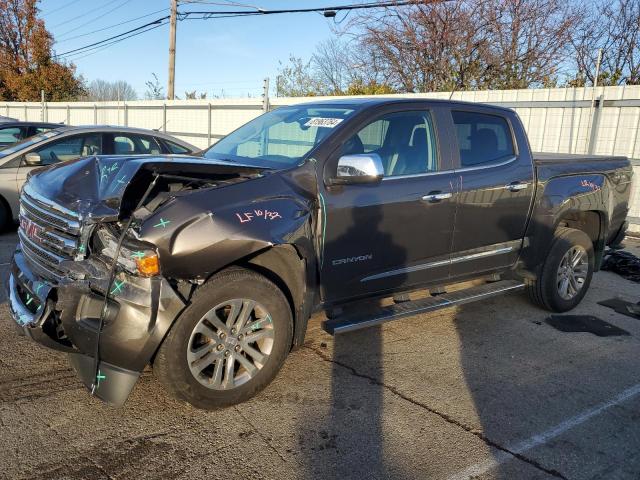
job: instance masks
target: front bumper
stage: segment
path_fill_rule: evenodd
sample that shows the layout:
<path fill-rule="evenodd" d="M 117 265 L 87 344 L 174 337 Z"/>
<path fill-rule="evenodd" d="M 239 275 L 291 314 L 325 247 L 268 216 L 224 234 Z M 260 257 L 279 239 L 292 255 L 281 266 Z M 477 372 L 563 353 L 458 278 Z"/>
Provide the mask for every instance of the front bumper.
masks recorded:
<path fill-rule="evenodd" d="M 100 361 L 98 367 L 99 374 L 96 379 L 94 372 L 94 354 L 98 336 L 99 320 L 104 300 L 105 279 L 109 274 L 95 276 L 82 280 L 76 280 L 54 285 L 34 272 L 18 247 L 13 259 L 7 286 L 10 312 L 20 333 L 47 347 L 68 353 L 70 362 L 86 387 L 92 390 L 94 395 L 111 404 L 120 405 L 124 403 L 142 371 L 152 358 L 169 329 L 185 305 L 166 279 L 160 277 L 144 278 L 119 274 L 119 283 L 125 287 L 110 292 L 107 311 L 99 340 Z"/>

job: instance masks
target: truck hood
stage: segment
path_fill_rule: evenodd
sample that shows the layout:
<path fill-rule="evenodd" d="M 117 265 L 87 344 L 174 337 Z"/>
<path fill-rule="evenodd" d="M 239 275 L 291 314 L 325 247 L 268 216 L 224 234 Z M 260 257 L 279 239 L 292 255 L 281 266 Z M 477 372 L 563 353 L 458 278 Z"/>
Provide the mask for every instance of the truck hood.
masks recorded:
<path fill-rule="evenodd" d="M 85 223 L 116 220 L 120 217 L 124 204 L 132 205 L 141 198 L 154 175 L 176 177 L 195 177 L 209 181 L 212 188 L 216 182 L 243 181 L 260 176 L 269 169 L 264 167 L 188 156 L 93 156 L 79 159 L 36 170 L 32 173 L 23 191 L 37 200 L 41 199 L 48 203 L 52 202 L 61 207 L 63 212 L 78 217 Z"/>

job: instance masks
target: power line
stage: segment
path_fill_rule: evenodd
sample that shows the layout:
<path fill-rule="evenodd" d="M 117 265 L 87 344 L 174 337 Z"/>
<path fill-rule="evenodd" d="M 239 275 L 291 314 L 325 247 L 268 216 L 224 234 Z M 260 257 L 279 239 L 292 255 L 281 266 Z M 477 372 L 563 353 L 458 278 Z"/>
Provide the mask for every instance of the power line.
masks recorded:
<path fill-rule="evenodd" d="M 121 8 L 127 4 L 129 0 L 124 0 L 113 8 L 105 12 L 100 14 L 97 16 L 83 21 L 83 25 L 79 27 L 75 27 L 60 34 L 60 37 L 64 37 L 64 36 L 74 32 L 85 27 L 95 21 L 100 19 Z M 153 12 L 156 13 L 158 12 Z"/>
<path fill-rule="evenodd" d="M 161 23 L 163 24 L 158 24 L 144 30 L 142 30 L 122 38 L 109 43 L 104 44 L 99 46 L 84 50 L 75 54 L 71 54 L 71 60 L 73 61 L 93 55 L 101 51 L 106 49 L 112 45 L 129 38 L 142 34 L 160 27 L 166 23 Z M 90 52 L 92 53 L 85 53 Z"/>
<path fill-rule="evenodd" d="M 167 8 L 159 10 L 125 21 L 102 28 L 98 29 L 85 33 L 55 41 L 56 44 L 64 43 L 69 41 L 75 39 L 87 36 L 103 31 L 115 28 L 135 21 L 140 19 L 149 17 L 150 16 L 167 10 Z M 77 31 L 83 27 L 80 27 L 76 29 Z M 60 36 L 64 38 L 64 34 Z M 71 33 L 70 31 L 66 33 Z"/>
<path fill-rule="evenodd" d="M 59 11 L 67 8 L 79 2 L 81 0 L 73 0 L 66 4 L 61 6 L 61 7 L 55 9 L 47 12 L 42 12 L 46 15 L 50 15 Z"/>
<path fill-rule="evenodd" d="M 294 13 L 327 12 L 348 11 L 355 10 L 407 6 L 427 3 L 444 2 L 449 0 L 403 0 L 399 1 L 386 1 L 322 7 L 290 9 L 266 10 L 262 9 L 258 11 L 251 10 L 225 11 L 198 11 L 178 12 L 178 20 L 204 20 L 216 18 L 225 18 L 237 16 L 249 16 Z M 88 49 L 108 43 L 112 45 L 131 37 L 128 35 L 139 31 L 153 25 L 159 25 L 169 18 L 169 16 L 165 16 L 148 23 L 114 36 L 56 55 L 58 57 L 66 56 L 78 52 L 84 51 Z"/>
<path fill-rule="evenodd" d="M 115 39 L 120 39 L 119 42 L 131 36 L 127 35 L 142 30 L 150 26 L 155 25 L 161 26 L 164 21 L 169 19 L 169 16 L 164 16 L 166 17 L 159 18 L 153 21 L 130 30 L 122 33 L 97 42 L 74 49 L 68 51 L 61 54 L 57 54 L 56 57 L 66 56 L 73 53 L 86 50 L 91 49 L 91 47 L 102 45 L 106 43 L 110 42 Z M 118 42 L 113 42 L 109 44 L 117 43 Z"/>
<path fill-rule="evenodd" d="M 99 7 L 71 18 L 55 25 L 51 26 L 51 28 L 56 28 L 60 26 L 65 25 L 73 21 L 91 14 L 95 13 L 95 12 L 111 5 L 117 1 L 118 0 L 111 0 Z M 126 3 L 127 0 L 125 0 Z"/>

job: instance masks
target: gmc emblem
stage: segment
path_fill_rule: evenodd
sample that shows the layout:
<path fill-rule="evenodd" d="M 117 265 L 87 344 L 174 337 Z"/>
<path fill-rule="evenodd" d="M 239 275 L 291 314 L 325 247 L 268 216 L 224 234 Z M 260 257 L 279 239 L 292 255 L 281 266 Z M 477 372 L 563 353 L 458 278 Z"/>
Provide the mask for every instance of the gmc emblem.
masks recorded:
<path fill-rule="evenodd" d="M 23 231 L 27 237 L 33 240 L 41 241 L 40 235 L 44 230 L 44 228 L 38 225 L 32 221 L 24 217 L 20 217 L 20 225 Z"/>

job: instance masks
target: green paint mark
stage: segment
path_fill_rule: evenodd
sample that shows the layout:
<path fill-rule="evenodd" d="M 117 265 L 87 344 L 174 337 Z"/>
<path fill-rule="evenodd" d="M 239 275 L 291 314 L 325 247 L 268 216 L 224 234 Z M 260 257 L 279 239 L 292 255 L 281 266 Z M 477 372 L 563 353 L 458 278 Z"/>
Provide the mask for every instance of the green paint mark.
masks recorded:
<path fill-rule="evenodd" d="M 99 369 L 98 372 L 96 376 L 97 384 L 96 383 L 96 388 L 99 388 L 101 379 L 102 380 L 106 380 L 106 376 L 104 374 L 103 375 Z"/>
<path fill-rule="evenodd" d="M 117 282 L 119 281 L 115 280 L 113 290 L 110 292 L 112 295 L 118 293 L 122 290 L 122 288 L 125 283 L 125 281 Z"/>
<path fill-rule="evenodd" d="M 39 305 L 36 311 L 38 312 L 42 309 L 42 305 Z"/>
<path fill-rule="evenodd" d="M 32 303 L 33 299 L 30 294 L 27 294 L 27 300 L 26 305 L 30 305 L 28 304 Z"/>
<path fill-rule="evenodd" d="M 125 184 L 126 182 L 126 176 L 124 175 L 123 174 L 121 178 L 117 180 L 117 183 L 121 184 Z"/>
<path fill-rule="evenodd" d="M 160 218 L 160 222 L 158 224 L 154 225 L 154 228 L 162 227 L 165 228 L 170 222 L 170 220 L 165 220 L 162 218 Z"/>
<path fill-rule="evenodd" d="M 323 266 L 324 256 L 324 248 L 326 232 L 326 206 L 324 197 L 321 192 L 319 195 L 321 202 L 321 206 L 323 218 L 322 223 L 323 223 L 322 228 L 322 233 L 320 259 L 321 267 Z"/>
<path fill-rule="evenodd" d="M 144 252 L 140 251 L 136 251 L 131 254 L 131 258 L 137 258 L 139 259 L 144 258 L 145 255 Z"/>
<path fill-rule="evenodd" d="M 78 250 L 79 250 L 80 253 L 84 253 L 85 251 L 85 246 L 83 245 L 81 245 Z"/>
<path fill-rule="evenodd" d="M 40 289 L 45 285 L 39 282 L 37 282 L 36 281 L 37 285 L 35 289 L 35 293 L 38 294 L 40 290 Z"/>

